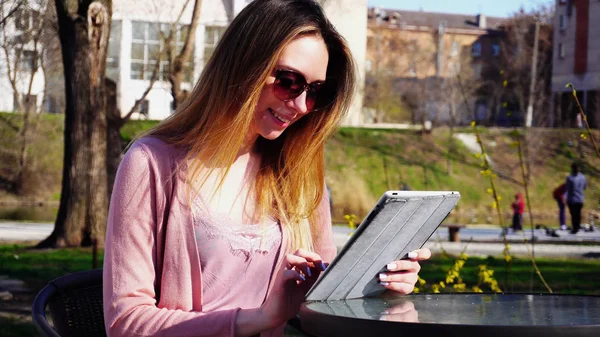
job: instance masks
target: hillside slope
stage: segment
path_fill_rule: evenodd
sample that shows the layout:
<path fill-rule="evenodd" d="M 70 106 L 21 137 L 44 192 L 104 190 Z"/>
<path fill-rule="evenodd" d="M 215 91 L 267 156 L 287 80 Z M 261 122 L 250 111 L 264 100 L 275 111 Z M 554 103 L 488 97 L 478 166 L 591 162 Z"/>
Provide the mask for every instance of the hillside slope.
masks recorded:
<path fill-rule="evenodd" d="M 355 214 L 360 218 L 365 215 L 383 192 L 389 189 L 409 188 L 413 190 L 455 190 L 461 192 L 462 198 L 455 213 L 462 218 L 456 221 L 471 223 L 498 223 L 492 208 L 492 197 L 488 192 L 489 180 L 481 175 L 481 157 L 458 139 L 449 140 L 449 129 L 437 128 L 430 134 L 423 134 L 413 130 L 388 130 L 349 128 L 341 128 L 328 144 L 326 151 L 326 179 L 332 191 L 334 220 L 343 221 L 344 214 Z M 532 209 L 537 220 L 554 225 L 556 206 L 550 192 L 566 178 L 572 160 L 581 161 L 589 183 L 586 193 L 586 210 L 598 208 L 599 190 L 600 162 L 589 139 L 582 139 L 580 130 L 552 129 L 533 129 L 528 133 L 530 159 L 530 193 Z M 6 183 L 14 172 L 16 163 L 17 133 L 7 122 L 0 122 L 0 203 L 27 201 L 57 201 L 60 194 L 60 184 L 62 165 L 62 116 L 44 116 L 38 128 L 34 144 L 29 151 L 33 164 L 29 182 L 23 196 L 16 196 L 8 191 Z M 500 205 L 503 213 L 510 214 L 510 203 L 515 193 L 523 191 L 518 149 L 514 147 L 515 139 L 513 129 L 485 129 L 481 128 L 483 143 L 498 175 L 497 190 L 502 198 Z M 131 121 L 123 128 L 122 137 L 129 140 L 137 133 L 156 123 L 147 121 Z M 18 125 L 20 115 L 2 114 L 2 119 Z M 455 131 L 466 135 L 466 139 L 474 131 L 470 128 L 462 128 Z M 447 155 L 451 144 L 456 148 L 452 156 Z M 600 139 L 600 133 L 596 133 L 596 139 Z"/>

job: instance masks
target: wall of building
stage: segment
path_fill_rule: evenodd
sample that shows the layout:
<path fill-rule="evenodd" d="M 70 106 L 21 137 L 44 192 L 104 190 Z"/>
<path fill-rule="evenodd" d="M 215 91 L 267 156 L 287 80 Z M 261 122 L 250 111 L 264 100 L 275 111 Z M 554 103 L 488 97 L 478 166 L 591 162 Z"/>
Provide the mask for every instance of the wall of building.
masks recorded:
<path fill-rule="evenodd" d="M 137 80 L 131 79 L 131 21 L 136 20 L 144 21 L 167 22 L 175 21 L 186 0 L 177 0 L 167 4 L 158 11 L 154 0 L 145 0 L 136 3 L 121 1 L 115 5 L 113 19 L 122 21 L 122 29 L 120 55 L 120 67 L 118 83 L 118 105 L 123 115 L 127 113 L 147 88 L 149 82 L 145 80 Z M 357 93 L 353 105 L 344 124 L 359 125 L 361 122 L 366 44 L 366 30 L 367 0 L 326 0 L 324 4 L 325 11 L 332 22 L 340 32 L 347 40 L 355 58 L 359 77 Z M 194 83 L 197 79 L 205 62 L 203 55 L 204 35 L 206 26 L 226 26 L 231 18 L 242 10 L 251 0 L 232 0 L 231 2 L 218 0 L 203 0 L 200 23 L 197 29 L 196 38 Z M 169 116 L 172 112 L 171 108 L 172 100 L 168 83 L 157 82 L 146 98 L 149 102 L 149 110 L 148 119 L 163 119 Z M 191 12 L 192 8 L 191 3 L 182 16 L 181 23 L 189 23 L 191 19 Z M 184 85 L 185 89 L 191 90 L 192 83 Z"/>
<path fill-rule="evenodd" d="M 354 100 L 346 119 L 343 124 L 357 126 L 363 123 L 363 107 L 364 91 L 365 65 L 367 45 L 367 0 L 321 0 L 327 15 L 331 21 L 348 42 L 350 48 L 356 62 L 357 72 L 358 76 L 357 81 L 357 89 Z"/>
<path fill-rule="evenodd" d="M 552 92 L 566 92 L 570 90 L 564 86 L 568 83 L 572 83 L 578 90 L 586 91 L 596 89 L 600 89 L 600 31 L 597 27 L 600 17 L 600 1 L 589 0 L 589 20 L 588 39 L 587 62 L 587 71 L 583 74 L 574 74 L 575 63 L 576 43 L 577 6 L 572 6 L 572 14 L 568 16 L 568 5 L 560 5 L 560 0 L 556 1 L 556 14 L 554 20 L 554 40 Z M 560 28 L 561 15 L 565 17 L 566 26 L 565 30 Z M 561 43 L 564 47 L 564 58 L 560 56 L 559 48 Z"/>
<path fill-rule="evenodd" d="M 167 23 L 175 22 L 182 11 L 186 0 L 176 0 L 169 2 L 149 0 L 143 0 L 138 2 L 121 1 L 115 2 L 113 20 L 120 20 L 122 24 L 122 29 L 120 41 L 120 57 L 117 85 L 117 105 L 122 115 L 126 115 L 149 86 L 149 80 L 131 79 L 132 25 L 132 21 L 141 21 Z M 196 32 L 194 59 L 194 82 L 182 84 L 183 89 L 190 90 L 197 79 L 205 62 L 203 58 L 204 52 L 204 35 L 206 26 L 226 26 L 234 12 L 241 10 L 240 6 L 245 0 L 229 3 L 219 0 L 203 0 L 202 5 L 200 19 Z M 148 116 L 142 116 L 134 113 L 133 118 L 145 118 L 161 120 L 169 116 L 172 112 L 172 97 L 169 83 L 165 81 L 157 81 L 145 99 L 148 100 Z M 192 0 L 184 10 L 180 20 L 180 24 L 190 24 L 193 8 Z"/>

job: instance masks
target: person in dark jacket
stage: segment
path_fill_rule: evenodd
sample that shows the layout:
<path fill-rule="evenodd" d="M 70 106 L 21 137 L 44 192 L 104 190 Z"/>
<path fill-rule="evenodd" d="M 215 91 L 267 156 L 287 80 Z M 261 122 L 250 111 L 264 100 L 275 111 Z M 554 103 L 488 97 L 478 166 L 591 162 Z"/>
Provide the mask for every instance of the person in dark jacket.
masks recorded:
<path fill-rule="evenodd" d="M 569 210 L 571 216 L 572 226 L 571 234 L 575 234 L 579 231 L 581 224 L 581 213 L 584 202 L 584 191 L 586 188 L 586 178 L 579 170 L 578 164 L 574 162 L 571 166 L 571 174 L 566 179 L 566 187 L 567 197 L 566 199 Z"/>

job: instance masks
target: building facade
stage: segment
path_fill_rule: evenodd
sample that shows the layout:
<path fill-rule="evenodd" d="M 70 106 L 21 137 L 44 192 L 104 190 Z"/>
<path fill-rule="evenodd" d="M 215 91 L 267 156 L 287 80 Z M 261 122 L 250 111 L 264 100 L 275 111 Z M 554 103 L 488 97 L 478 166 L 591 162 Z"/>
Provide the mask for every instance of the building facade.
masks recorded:
<path fill-rule="evenodd" d="M 463 98 L 457 93 L 455 80 L 459 74 L 464 82 L 475 81 L 481 78 L 485 65 L 500 55 L 500 35 L 498 34 L 503 18 L 487 17 L 482 14 L 477 16 L 416 11 L 389 10 L 378 8 L 370 8 L 368 19 L 368 42 L 366 62 L 367 77 L 366 100 L 367 111 L 372 111 L 371 116 L 375 123 L 384 117 L 377 117 L 382 101 L 389 100 L 393 102 L 387 106 L 403 106 L 405 113 L 398 117 L 418 122 L 422 119 L 432 120 L 447 124 L 455 113 L 462 116 L 461 121 L 473 119 L 466 112 L 466 107 L 460 107 Z M 472 108 L 482 120 L 487 114 L 487 102 L 483 100 L 471 100 Z M 382 91 L 388 96 L 382 98 Z M 377 83 L 383 81 L 389 83 Z"/>
<path fill-rule="evenodd" d="M 600 25 L 600 1 L 594 0 L 556 0 L 556 14 L 554 20 L 554 44 L 552 82 L 553 101 L 552 118 L 554 126 L 574 127 L 582 126 L 577 117 L 578 111 L 570 89 L 565 86 L 571 82 L 577 90 L 577 95 L 586 115 L 591 127 L 600 128 Z"/>
<path fill-rule="evenodd" d="M 164 37 L 172 33 L 174 49 L 179 50 L 183 45 L 186 35 L 186 27 L 191 21 L 194 1 L 180 0 L 167 1 L 145 0 L 133 1 L 119 0 L 113 2 L 113 11 L 107 63 L 106 76 L 116 84 L 116 105 L 123 116 L 139 103 L 131 118 L 140 118 L 162 120 L 173 113 L 173 100 L 168 75 L 169 63 L 164 56 L 165 46 Z M 204 66 L 229 23 L 251 0 L 203 0 L 200 17 L 195 36 L 195 48 L 192 56 L 186 67 L 182 89 L 190 93 Z M 359 89 L 345 123 L 351 125 L 361 124 L 362 90 L 362 81 L 364 77 L 364 62 L 366 51 L 366 24 L 367 0 L 321 0 L 327 14 L 336 27 L 347 40 L 355 58 L 359 72 Z M 9 111 L 20 110 L 14 106 L 12 97 L 3 90 L 0 94 L 0 110 Z M 44 86 L 43 74 L 36 76 L 35 96 L 41 106 Z M 3 74 L 0 84 L 3 88 L 10 85 Z M 150 86 L 154 72 L 156 80 L 144 98 L 144 94 Z"/>

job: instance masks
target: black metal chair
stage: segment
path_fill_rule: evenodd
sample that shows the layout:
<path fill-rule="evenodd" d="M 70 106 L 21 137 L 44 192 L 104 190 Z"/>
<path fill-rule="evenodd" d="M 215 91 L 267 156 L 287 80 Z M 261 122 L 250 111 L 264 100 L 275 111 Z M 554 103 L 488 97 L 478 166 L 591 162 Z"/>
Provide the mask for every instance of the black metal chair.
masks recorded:
<path fill-rule="evenodd" d="M 102 268 L 88 271 L 78 272 L 60 277 L 48 283 L 35 297 L 32 308 L 32 316 L 35 327 L 42 336 L 62 337 L 79 336 L 106 336 L 103 314 L 102 275 Z M 48 308 L 50 320 L 46 317 L 46 308 Z"/>

